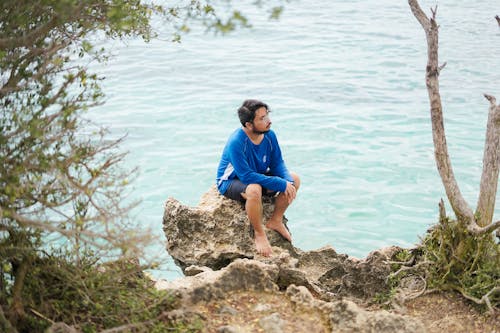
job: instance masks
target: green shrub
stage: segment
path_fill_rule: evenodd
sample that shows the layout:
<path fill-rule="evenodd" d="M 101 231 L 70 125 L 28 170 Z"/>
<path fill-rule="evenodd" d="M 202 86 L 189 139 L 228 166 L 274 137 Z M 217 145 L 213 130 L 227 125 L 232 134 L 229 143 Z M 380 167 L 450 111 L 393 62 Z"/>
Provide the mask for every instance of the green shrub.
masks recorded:
<path fill-rule="evenodd" d="M 63 322 L 79 329 L 83 332 L 95 332 L 114 327 L 129 325 L 125 332 L 199 332 L 202 326 L 198 317 L 191 321 L 166 317 L 162 314 L 179 307 L 179 298 L 165 291 L 159 291 L 154 288 L 152 281 L 143 274 L 140 266 L 134 261 L 125 259 L 105 264 L 96 264 L 96 259 L 89 257 L 77 266 L 64 257 L 43 256 L 35 259 L 25 280 L 23 291 L 23 303 L 26 313 L 17 324 L 18 332 L 43 332 L 54 322 Z"/>
<path fill-rule="evenodd" d="M 500 245 L 495 243 L 492 235 L 475 236 L 469 233 L 461 223 L 447 219 L 444 223 L 439 224 L 430 230 L 422 242 L 422 256 L 420 260 L 432 262 L 428 267 L 427 275 L 428 287 L 441 289 L 458 291 L 468 298 L 478 301 L 494 289 L 500 287 Z M 492 307 L 500 307 L 500 292 L 494 292 L 488 297 Z"/>

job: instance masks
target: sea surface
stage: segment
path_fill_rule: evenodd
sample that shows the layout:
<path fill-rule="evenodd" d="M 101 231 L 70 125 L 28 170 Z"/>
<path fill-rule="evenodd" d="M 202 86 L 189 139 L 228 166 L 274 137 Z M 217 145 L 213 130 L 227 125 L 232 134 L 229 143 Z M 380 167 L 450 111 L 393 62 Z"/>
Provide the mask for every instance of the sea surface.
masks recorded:
<path fill-rule="evenodd" d="M 286 213 L 296 247 L 310 251 L 330 244 L 339 252 L 362 258 L 371 251 L 388 245 L 413 246 L 438 217 L 438 201 L 446 196 L 435 165 L 428 98 L 425 84 L 426 44 L 424 31 L 412 14 L 406 1 L 382 0 L 347 1 L 339 0 L 292 1 L 287 3 L 279 20 L 268 20 L 266 11 L 251 5 L 252 1 L 240 1 L 238 5 L 249 17 L 253 26 L 227 35 L 214 34 L 196 27 L 178 43 L 171 43 L 168 31 L 159 39 L 146 44 L 142 40 L 114 41 L 108 44 L 115 56 L 105 65 L 93 65 L 92 69 L 106 78 L 102 84 L 107 103 L 90 111 L 88 117 L 109 128 L 112 137 L 127 136 L 123 149 L 129 151 L 127 167 L 139 166 L 140 173 L 133 185 L 132 199 L 143 200 L 132 215 L 143 225 L 150 228 L 161 239 L 147 251 L 168 261 L 152 275 L 168 279 L 183 276 L 165 251 L 166 242 L 162 229 L 163 204 L 169 196 L 193 207 L 214 182 L 217 165 L 227 137 L 240 125 L 235 112 L 244 99 L 257 97 L 270 105 L 272 121 L 288 167 L 301 175 L 302 185 L 297 199 Z M 420 1 L 427 14 L 438 4 L 437 19 L 440 26 L 440 62 L 448 63 L 439 76 L 449 151 L 456 176 L 463 194 L 472 207 L 476 207 L 481 173 L 485 131 L 489 102 L 483 97 L 484 93 L 494 94 L 500 102 L 500 29 L 494 18 L 500 11 L 499 0 L 450 1 Z M 500 218 L 498 207 L 494 217 Z"/>

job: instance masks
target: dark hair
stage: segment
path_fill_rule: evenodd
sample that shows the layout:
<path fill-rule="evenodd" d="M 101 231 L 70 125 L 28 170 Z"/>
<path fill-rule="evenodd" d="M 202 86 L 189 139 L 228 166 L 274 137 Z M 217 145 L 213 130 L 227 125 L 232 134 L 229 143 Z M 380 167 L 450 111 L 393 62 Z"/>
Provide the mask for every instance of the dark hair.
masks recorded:
<path fill-rule="evenodd" d="M 243 126 L 245 126 L 246 122 L 250 122 L 251 123 L 254 121 L 256 112 L 259 108 L 264 107 L 269 111 L 268 105 L 264 103 L 261 101 L 253 99 L 249 99 L 244 101 L 242 105 L 238 110 L 238 114 L 240 121 Z"/>

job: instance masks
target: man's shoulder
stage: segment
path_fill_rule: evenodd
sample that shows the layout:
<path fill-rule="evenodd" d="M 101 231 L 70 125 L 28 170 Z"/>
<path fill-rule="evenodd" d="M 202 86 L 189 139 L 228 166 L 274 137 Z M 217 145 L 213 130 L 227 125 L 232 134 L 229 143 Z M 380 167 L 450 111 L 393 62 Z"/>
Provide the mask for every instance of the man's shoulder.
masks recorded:
<path fill-rule="evenodd" d="M 244 132 L 241 128 L 239 128 L 234 131 L 233 131 L 228 140 L 228 145 L 232 146 L 235 145 L 240 145 L 245 144 L 247 138 L 248 138 Z"/>
<path fill-rule="evenodd" d="M 265 138 L 271 141 L 271 142 L 276 143 L 277 141 L 277 137 L 275 132 L 271 129 L 269 131 L 265 133 Z"/>
<path fill-rule="evenodd" d="M 240 139 L 244 138 L 244 133 L 243 129 L 239 128 L 237 128 L 230 134 L 229 139 L 230 140 L 242 140 Z"/>

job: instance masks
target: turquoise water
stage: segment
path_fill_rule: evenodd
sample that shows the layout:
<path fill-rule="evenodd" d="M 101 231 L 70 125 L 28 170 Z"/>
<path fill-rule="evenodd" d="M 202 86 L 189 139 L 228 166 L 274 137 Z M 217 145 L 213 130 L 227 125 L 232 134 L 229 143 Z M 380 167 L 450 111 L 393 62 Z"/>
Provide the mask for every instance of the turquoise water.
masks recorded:
<path fill-rule="evenodd" d="M 307 251 L 329 244 L 338 251 L 361 258 L 374 249 L 389 245 L 412 246 L 437 218 L 437 202 L 445 195 L 434 161 L 428 100 L 424 79 L 426 60 L 426 44 L 424 32 L 411 13 L 406 1 L 359 1 L 319 0 L 313 2 L 293 1 L 288 4 L 279 21 L 269 21 L 260 16 L 253 17 L 254 28 L 225 36 L 206 34 L 199 28 L 183 38 L 181 45 L 159 40 L 147 44 L 133 40 L 124 45 L 117 42 L 112 45 L 116 57 L 106 66 L 94 68 L 106 77 L 103 86 L 108 102 L 89 113 L 94 120 L 109 127 L 113 136 L 129 133 L 124 148 L 130 152 L 127 164 L 141 167 L 132 197 L 143 201 L 134 214 L 143 225 L 152 227 L 162 241 L 151 250 L 167 258 L 162 228 L 163 204 L 169 196 L 189 205 L 196 205 L 201 195 L 213 184 L 218 160 L 228 135 L 239 125 L 235 111 L 245 98 L 257 98 L 266 101 L 273 111 L 271 115 L 288 167 L 301 175 L 303 185 L 296 201 L 287 213 L 296 246 Z M 490 92 L 500 100 L 500 30 L 493 16 L 500 13 L 497 0 L 476 1 L 440 1 L 438 11 L 440 30 L 440 61 L 448 62 L 440 77 L 448 143 L 455 173 L 463 193 L 472 207 L 476 204 L 482 166 L 482 153 L 488 104 L 481 94 Z M 180 276 L 179 270 L 170 262 L 164 270 L 154 273 L 163 277 L 174 278 Z M 435 5 L 435 1 L 425 1 L 420 3 L 425 10 Z M 262 14 L 251 6 L 241 5 L 251 13 Z"/>

